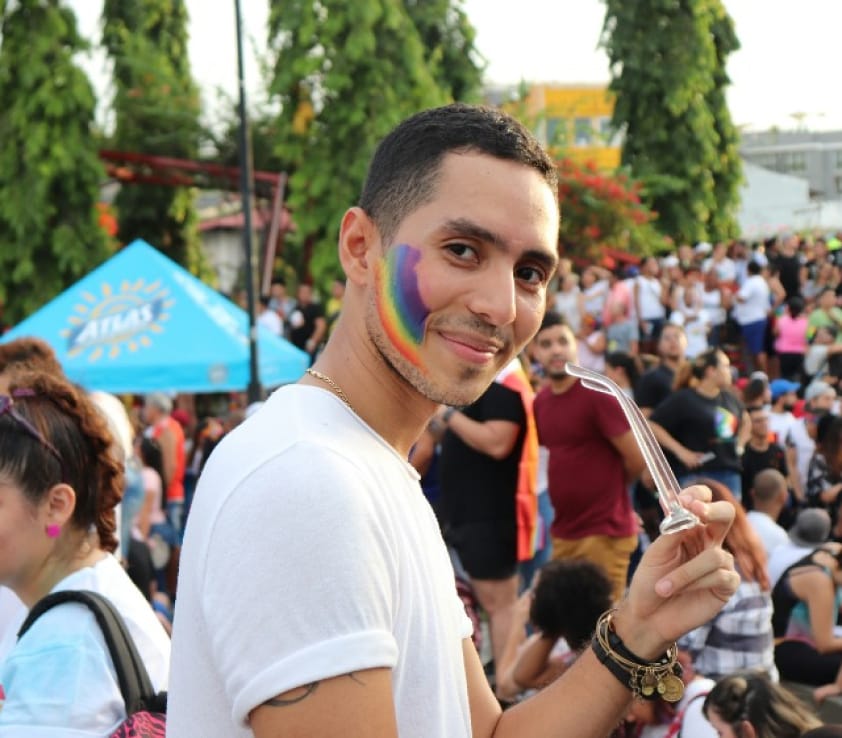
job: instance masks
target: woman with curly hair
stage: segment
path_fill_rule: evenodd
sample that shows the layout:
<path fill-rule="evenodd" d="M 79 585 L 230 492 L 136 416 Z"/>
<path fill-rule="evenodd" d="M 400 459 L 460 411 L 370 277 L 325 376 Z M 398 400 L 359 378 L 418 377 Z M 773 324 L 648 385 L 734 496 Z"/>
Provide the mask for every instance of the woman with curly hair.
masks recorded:
<path fill-rule="evenodd" d="M 157 691 L 167 687 L 170 647 L 168 638 L 149 605 L 116 559 L 115 508 L 121 497 L 123 469 L 110 452 L 113 440 L 103 416 L 81 391 L 65 380 L 41 372 L 16 376 L 7 395 L 0 395 L 0 583 L 11 588 L 29 609 L 50 592 L 65 590 L 91 590 L 108 598 L 122 616 Z M 32 624 L 0 665 L 0 696 L 6 696 L 0 715 L 0 734 L 68 736 L 108 736 L 126 716 L 125 705 L 104 639 L 92 613 L 80 604 L 66 603 L 48 610 Z"/>
<path fill-rule="evenodd" d="M 696 673 L 715 679 L 738 670 L 753 669 L 762 671 L 776 681 L 778 677 L 774 654 L 773 607 L 765 550 L 759 537 L 750 523 L 744 510 L 724 484 L 702 477 L 697 482 L 710 487 L 713 501 L 727 501 L 735 507 L 735 519 L 723 542 L 723 548 L 734 557 L 735 566 L 741 578 L 739 588 L 720 612 L 706 624 L 690 632 L 679 641 L 679 645 L 689 653 Z"/>
<path fill-rule="evenodd" d="M 798 738 L 808 731 L 821 725 L 821 721 L 791 693 L 772 681 L 764 674 L 757 672 L 739 672 L 720 679 L 708 695 L 703 706 L 704 714 L 717 731 L 721 738 Z"/>

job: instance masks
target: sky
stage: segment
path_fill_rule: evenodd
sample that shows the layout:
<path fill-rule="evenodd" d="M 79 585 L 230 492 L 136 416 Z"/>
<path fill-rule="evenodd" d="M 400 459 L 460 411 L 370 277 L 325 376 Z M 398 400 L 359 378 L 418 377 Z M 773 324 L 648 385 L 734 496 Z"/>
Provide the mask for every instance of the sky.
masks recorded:
<path fill-rule="evenodd" d="M 728 68 L 732 83 L 727 96 L 734 123 L 749 132 L 772 128 L 842 129 L 842 98 L 838 73 L 840 68 L 838 32 L 842 25 L 842 0 L 724 0 L 725 7 L 733 19 L 742 48 L 730 56 Z M 609 79 L 607 58 L 598 45 L 604 14 L 602 0 L 517 0 L 516 4 L 487 0 L 464 0 L 462 4 L 477 32 L 476 44 L 487 62 L 485 77 L 488 83 L 504 84 L 521 82 L 604 83 Z M 233 0 L 186 0 L 191 19 L 189 48 L 193 73 L 211 111 L 217 103 L 216 90 L 220 88 L 233 98 L 237 93 L 236 39 Z M 246 52 L 246 94 L 252 99 L 258 96 L 259 78 L 254 49 L 265 47 L 268 0 L 241 0 Z M 82 34 L 98 40 L 102 0 L 67 0 L 76 13 Z M 90 54 L 83 62 L 100 94 L 105 91 L 107 75 L 102 54 Z"/>

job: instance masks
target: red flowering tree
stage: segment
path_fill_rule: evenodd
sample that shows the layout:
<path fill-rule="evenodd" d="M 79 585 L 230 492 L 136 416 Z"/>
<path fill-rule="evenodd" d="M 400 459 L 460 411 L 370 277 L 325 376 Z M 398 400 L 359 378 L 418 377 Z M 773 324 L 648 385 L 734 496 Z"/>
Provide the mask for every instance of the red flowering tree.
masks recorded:
<path fill-rule="evenodd" d="M 581 165 L 568 157 L 558 161 L 559 179 L 559 200 L 562 212 L 560 238 L 563 251 L 566 255 L 599 262 L 602 258 L 606 247 L 620 250 L 639 256 L 651 254 L 668 247 L 667 241 L 651 225 L 658 215 L 641 203 L 641 183 L 632 180 L 622 172 L 611 174 L 599 171 L 593 161 Z"/>

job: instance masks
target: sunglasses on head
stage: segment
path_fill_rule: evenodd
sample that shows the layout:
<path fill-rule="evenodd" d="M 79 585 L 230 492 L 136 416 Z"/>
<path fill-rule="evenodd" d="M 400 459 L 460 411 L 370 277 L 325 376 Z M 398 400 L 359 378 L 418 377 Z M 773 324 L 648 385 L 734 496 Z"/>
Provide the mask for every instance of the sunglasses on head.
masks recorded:
<path fill-rule="evenodd" d="M 64 464 L 61 456 L 55 446 L 28 420 L 19 413 L 14 406 L 14 398 L 27 397 L 32 397 L 36 395 L 35 391 L 28 389 L 13 390 L 12 395 L 0 395 L 0 417 L 7 415 L 13 419 L 21 429 L 38 442 L 58 461 L 64 476 Z"/>

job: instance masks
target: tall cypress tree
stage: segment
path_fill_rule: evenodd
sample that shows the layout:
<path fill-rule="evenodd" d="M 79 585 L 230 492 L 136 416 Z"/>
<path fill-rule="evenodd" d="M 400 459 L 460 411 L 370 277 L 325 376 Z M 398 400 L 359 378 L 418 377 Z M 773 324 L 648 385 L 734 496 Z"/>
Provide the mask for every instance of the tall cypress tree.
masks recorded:
<path fill-rule="evenodd" d="M 612 78 L 610 87 L 616 96 L 613 125 L 624 134 L 622 160 L 644 184 L 649 202 L 660 215 L 656 224 L 661 231 L 683 241 L 716 240 L 733 235 L 733 214 L 737 201 L 740 167 L 731 119 L 723 96 L 728 80 L 725 70 L 728 55 L 739 46 L 731 22 L 719 0 L 607 0 L 602 42 L 609 56 Z"/>
<path fill-rule="evenodd" d="M 21 0 L 0 6 L 0 194 L 0 304 L 4 304 L 4 321 L 13 323 L 29 314 L 88 272 L 108 255 L 107 238 L 97 223 L 96 203 L 104 171 L 99 161 L 93 127 L 96 101 L 92 87 L 84 72 L 74 64 L 73 56 L 88 47 L 78 34 L 75 15 L 58 0 Z"/>
<path fill-rule="evenodd" d="M 123 151 L 192 159 L 197 157 L 201 130 L 199 121 L 200 103 L 197 88 L 191 76 L 187 44 L 188 16 L 184 0 L 105 0 L 103 14 L 103 43 L 114 65 L 115 96 L 114 103 L 115 128 L 110 147 Z M 198 268 L 200 261 L 193 192 L 188 188 L 143 184 L 123 186 L 115 199 L 119 223 L 119 239 L 125 243 L 140 236 L 178 262 L 194 270 Z"/>
<path fill-rule="evenodd" d="M 469 102 L 478 99 L 481 92 L 483 61 L 475 45 L 476 33 L 462 7 L 462 0 L 405 0 L 404 5 L 420 36 L 424 50 L 424 57 L 438 84 L 452 100 Z"/>

